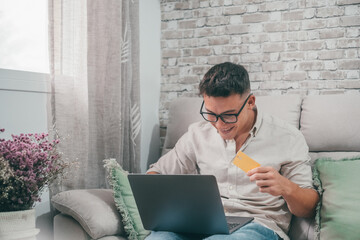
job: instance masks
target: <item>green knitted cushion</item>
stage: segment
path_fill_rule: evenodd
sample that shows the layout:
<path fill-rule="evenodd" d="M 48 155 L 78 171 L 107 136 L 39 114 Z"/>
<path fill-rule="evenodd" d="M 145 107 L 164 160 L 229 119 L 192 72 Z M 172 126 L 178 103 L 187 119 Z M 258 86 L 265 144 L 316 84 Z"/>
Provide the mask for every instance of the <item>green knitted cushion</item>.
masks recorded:
<path fill-rule="evenodd" d="M 316 239 L 358 239 L 360 235 L 360 226 L 359 228 L 360 218 L 359 210 L 360 208 L 360 189 L 359 185 L 360 181 L 360 157 L 350 159 L 335 160 L 327 159 L 318 159 L 315 164 L 314 171 L 314 184 L 320 193 L 321 199 L 317 207 L 315 233 Z"/>
<path fill-rule="evenodd" d="M 149 231 L 145 230 L 143 226 L 131 188 L 127 177 L 128 173 L 117 163 L 115 159 L 107 159 L 103 161 L 105 162 L 104 166 L 108 173 L 108 178 L 109 182 L 113 189 L 115 203 L 121 215 L 125 230 L 128 235 L 129 240 L 143 240 L 149 233 Z"/>

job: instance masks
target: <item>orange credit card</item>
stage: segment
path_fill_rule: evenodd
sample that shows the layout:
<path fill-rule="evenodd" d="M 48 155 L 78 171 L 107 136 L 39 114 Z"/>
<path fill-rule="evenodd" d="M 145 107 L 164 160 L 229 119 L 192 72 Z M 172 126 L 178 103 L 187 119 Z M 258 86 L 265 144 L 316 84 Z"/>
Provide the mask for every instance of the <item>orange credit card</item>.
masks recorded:
<path fill-rule="evenodd" d="M 260 166 L 260 164 L 248 156 L 244 153 L 240 151 L 239 151 L 233 160 L 233 164 L 235 165 L 247 173 L 249 171 L 255 168 Z"/>

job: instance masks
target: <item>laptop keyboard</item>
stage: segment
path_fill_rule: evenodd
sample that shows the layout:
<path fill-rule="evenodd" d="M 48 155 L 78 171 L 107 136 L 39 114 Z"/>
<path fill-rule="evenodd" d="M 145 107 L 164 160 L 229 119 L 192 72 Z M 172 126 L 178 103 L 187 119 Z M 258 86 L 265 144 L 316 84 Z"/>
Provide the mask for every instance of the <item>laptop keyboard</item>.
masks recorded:
<path fill-rule="evenodd" d="M 241 224 L 237 223 L 227 223 L 228 225 L 228 229 L 231 230 L 234 228 L 235 228 Z"/>

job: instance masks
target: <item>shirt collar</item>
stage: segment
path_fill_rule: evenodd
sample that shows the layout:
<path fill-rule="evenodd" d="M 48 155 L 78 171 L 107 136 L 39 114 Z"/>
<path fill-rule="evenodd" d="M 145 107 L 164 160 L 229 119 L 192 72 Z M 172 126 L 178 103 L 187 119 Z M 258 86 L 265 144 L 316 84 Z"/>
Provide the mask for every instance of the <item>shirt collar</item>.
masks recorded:
<path fill-rule="evenodd" d="M 260 128 L 263 118 L 262 111 L 259 111 L 258 107 L 256 106 L 254 110 L 257 114 L 256 113 L 256 118 L 254 126 L 252 128 L 249 133 L 254 137 L 256 136 Z"/>

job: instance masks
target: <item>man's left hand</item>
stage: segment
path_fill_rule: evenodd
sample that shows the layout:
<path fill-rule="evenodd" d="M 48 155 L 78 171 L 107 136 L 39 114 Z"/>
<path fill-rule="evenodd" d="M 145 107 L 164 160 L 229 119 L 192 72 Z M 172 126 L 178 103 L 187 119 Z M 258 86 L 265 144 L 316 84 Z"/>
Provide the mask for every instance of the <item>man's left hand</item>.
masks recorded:
<path fill-rule="evenodd" d="M 255 181 L 256 185 L 259 187 L 259 191 L 263 193 L 268 193 L 274 196 L 284 195 L 289 191 L 291 190 L 290 183 L 290 181 L 286 178 L 279 174 L 280 173 L 273 168 L 271 167 L 258 167 L 256 168 L 251 170 L 247 172 L 248 177 L 249 175 L 250 181 Z"/>

